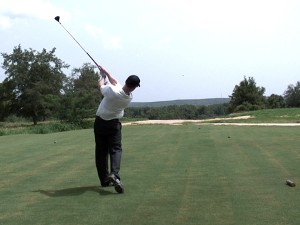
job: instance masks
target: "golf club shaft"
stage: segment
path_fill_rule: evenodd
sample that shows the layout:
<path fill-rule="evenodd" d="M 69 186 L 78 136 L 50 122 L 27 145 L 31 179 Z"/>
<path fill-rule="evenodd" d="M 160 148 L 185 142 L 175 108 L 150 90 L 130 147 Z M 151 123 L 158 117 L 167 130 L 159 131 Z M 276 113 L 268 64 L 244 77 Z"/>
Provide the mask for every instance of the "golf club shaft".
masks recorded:
<path fill-rule="evenodd" d="M 73 39 L 81 48 L 89 57 L 95 64 L 98 68 L 101 72 L 100 68 L 101 69 L 104 69 L 99 65 L 98 64 L 91 56 L 81 45 L 73 36 L 59 21 L 58 19 L 57 21 L 63 28 Z"/>

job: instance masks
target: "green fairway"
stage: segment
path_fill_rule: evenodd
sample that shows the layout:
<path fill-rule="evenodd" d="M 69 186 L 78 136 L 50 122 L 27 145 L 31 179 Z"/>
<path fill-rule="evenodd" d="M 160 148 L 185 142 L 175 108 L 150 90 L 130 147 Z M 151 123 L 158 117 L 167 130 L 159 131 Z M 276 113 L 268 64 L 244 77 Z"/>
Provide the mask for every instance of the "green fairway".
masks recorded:
<path fill-rule="evenodd" d="M 120 225 L 180 225 L 199 224 L 210 225 L 296 225 L 300 224 L 300 195 L 299 191 L 300 171 L 299 163 L 300 157 L 300 127 L 242 127 L 187 124 L 181 126 L 159 125 L 123 126 L 123 156 L 120 174 L 125 188 L 125 194 L 117 194 L 113 188 L 100 188 L 94 163 L 94 144 L 93 129 L 40 135 L 34 134 L 13 135 L 0 137 L 1 170 L 0 175 L 0 225 L 41 225 L 99 225 L 103 224 Z M 291 187 L 284 184 L 287 179 L 295 180 L 297 187 Z"/>

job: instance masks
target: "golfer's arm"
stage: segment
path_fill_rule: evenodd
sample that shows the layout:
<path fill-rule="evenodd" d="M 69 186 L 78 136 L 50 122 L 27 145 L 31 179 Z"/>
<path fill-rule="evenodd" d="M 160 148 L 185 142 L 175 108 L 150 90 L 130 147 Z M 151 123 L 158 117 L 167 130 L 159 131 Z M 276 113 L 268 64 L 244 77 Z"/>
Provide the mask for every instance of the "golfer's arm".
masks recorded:
<path fill-rule="evenodd" d="M 112 85 L 116 85 L 117 84 L 117 80 L 112 77 L 103 67 L 98 68 L 106 75 L 109 81 Z"/>
<path fill-rule="evenodd" d="M 116 85 L 117 83 L 117 82 L 111 75 L 107 73 L 106 75 L 109 81 L 112 85 Z"/>
<path fill-rule="evenodd" d="M 102 76 L 98 81 L 98 86 L 99 88 L 103 85 L 105 84 L 105 80 Z"/>

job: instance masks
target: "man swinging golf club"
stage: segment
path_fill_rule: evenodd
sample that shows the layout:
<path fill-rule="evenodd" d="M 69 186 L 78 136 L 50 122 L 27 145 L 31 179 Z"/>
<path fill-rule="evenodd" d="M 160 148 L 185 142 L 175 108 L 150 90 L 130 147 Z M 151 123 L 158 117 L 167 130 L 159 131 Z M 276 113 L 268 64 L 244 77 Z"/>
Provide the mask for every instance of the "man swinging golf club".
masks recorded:
<path fill-rule="evenodd" d="M 128 77 L 123 87 L 102 67 L 99 65 L 74 37 L 62 24 L 60 21 L 60 16 L 56 16 L 55 19 L 72 38 L 96 65 L 100 69 L 101 77 L 98 82 L 99 87 L 104 97 L 100 104 L 96 113 L 96 118 L 94 124 L 94 131 L 96 147 L 95 154 L 97 171 L 101 186 L 105 187 L 110 185 L 111 183 L 115 186 L 115 190 L 119 193 L 123 193 L 124 189 L 120 179 L 119 173 L 122 153 L 121 138 L 121 124 L 119 120 L 124 115 L 124 109 L 128 106 L 132 99 L 132 93 L 136 87 L 140 86 L 140 80 L 138 76 L 132 75 Z M 108 170 L 108 156 L 110 156 L 110 162 L 111 170 L 109 174 Z M 107 83 L 105 80 L 106 76 L 108 79 Z"/>
<path fill-rule="evenodd" d="M 135 88 L 140 86 L 140 80 L 138 76 L 134 75 L 129 76 L 123 86 L 106 71 L 106 70 L 99 66 L 101 77 L 98 82 L 99 87 L 103 97 L 96 113 L 96 118 L 94 124 L 95 146 L 95 160 L 99 179 L 102 187 L 113 185 L 118 193 L 123 193 L 124 189 L 119 175 L 122 151 L 121 136 L 121 130 L 122 126 L 119 120 L 124 114 L 124 109 L 128 106 L 132 99 L 132 93 L 135 89 Z M 110 173 L 108 169 L 108 158 L 110 158 Z"/>

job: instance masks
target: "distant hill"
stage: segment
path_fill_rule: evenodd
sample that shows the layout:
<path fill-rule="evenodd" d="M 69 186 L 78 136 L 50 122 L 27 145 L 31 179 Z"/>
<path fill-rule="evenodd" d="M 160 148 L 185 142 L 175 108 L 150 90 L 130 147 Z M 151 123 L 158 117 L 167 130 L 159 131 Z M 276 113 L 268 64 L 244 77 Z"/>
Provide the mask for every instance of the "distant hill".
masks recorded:
<path fill-rule="evenodd" d="M 206 99 L 200 99 L 180 100 L 165 101 L 149 102 L 134 102 L 130 103 L 129 107 L 158 107 L 174 105 L 189 105 L 204 106 L 220 104 L 229 103 L 230 99 L 231 98 L 210 98 Z"/>

